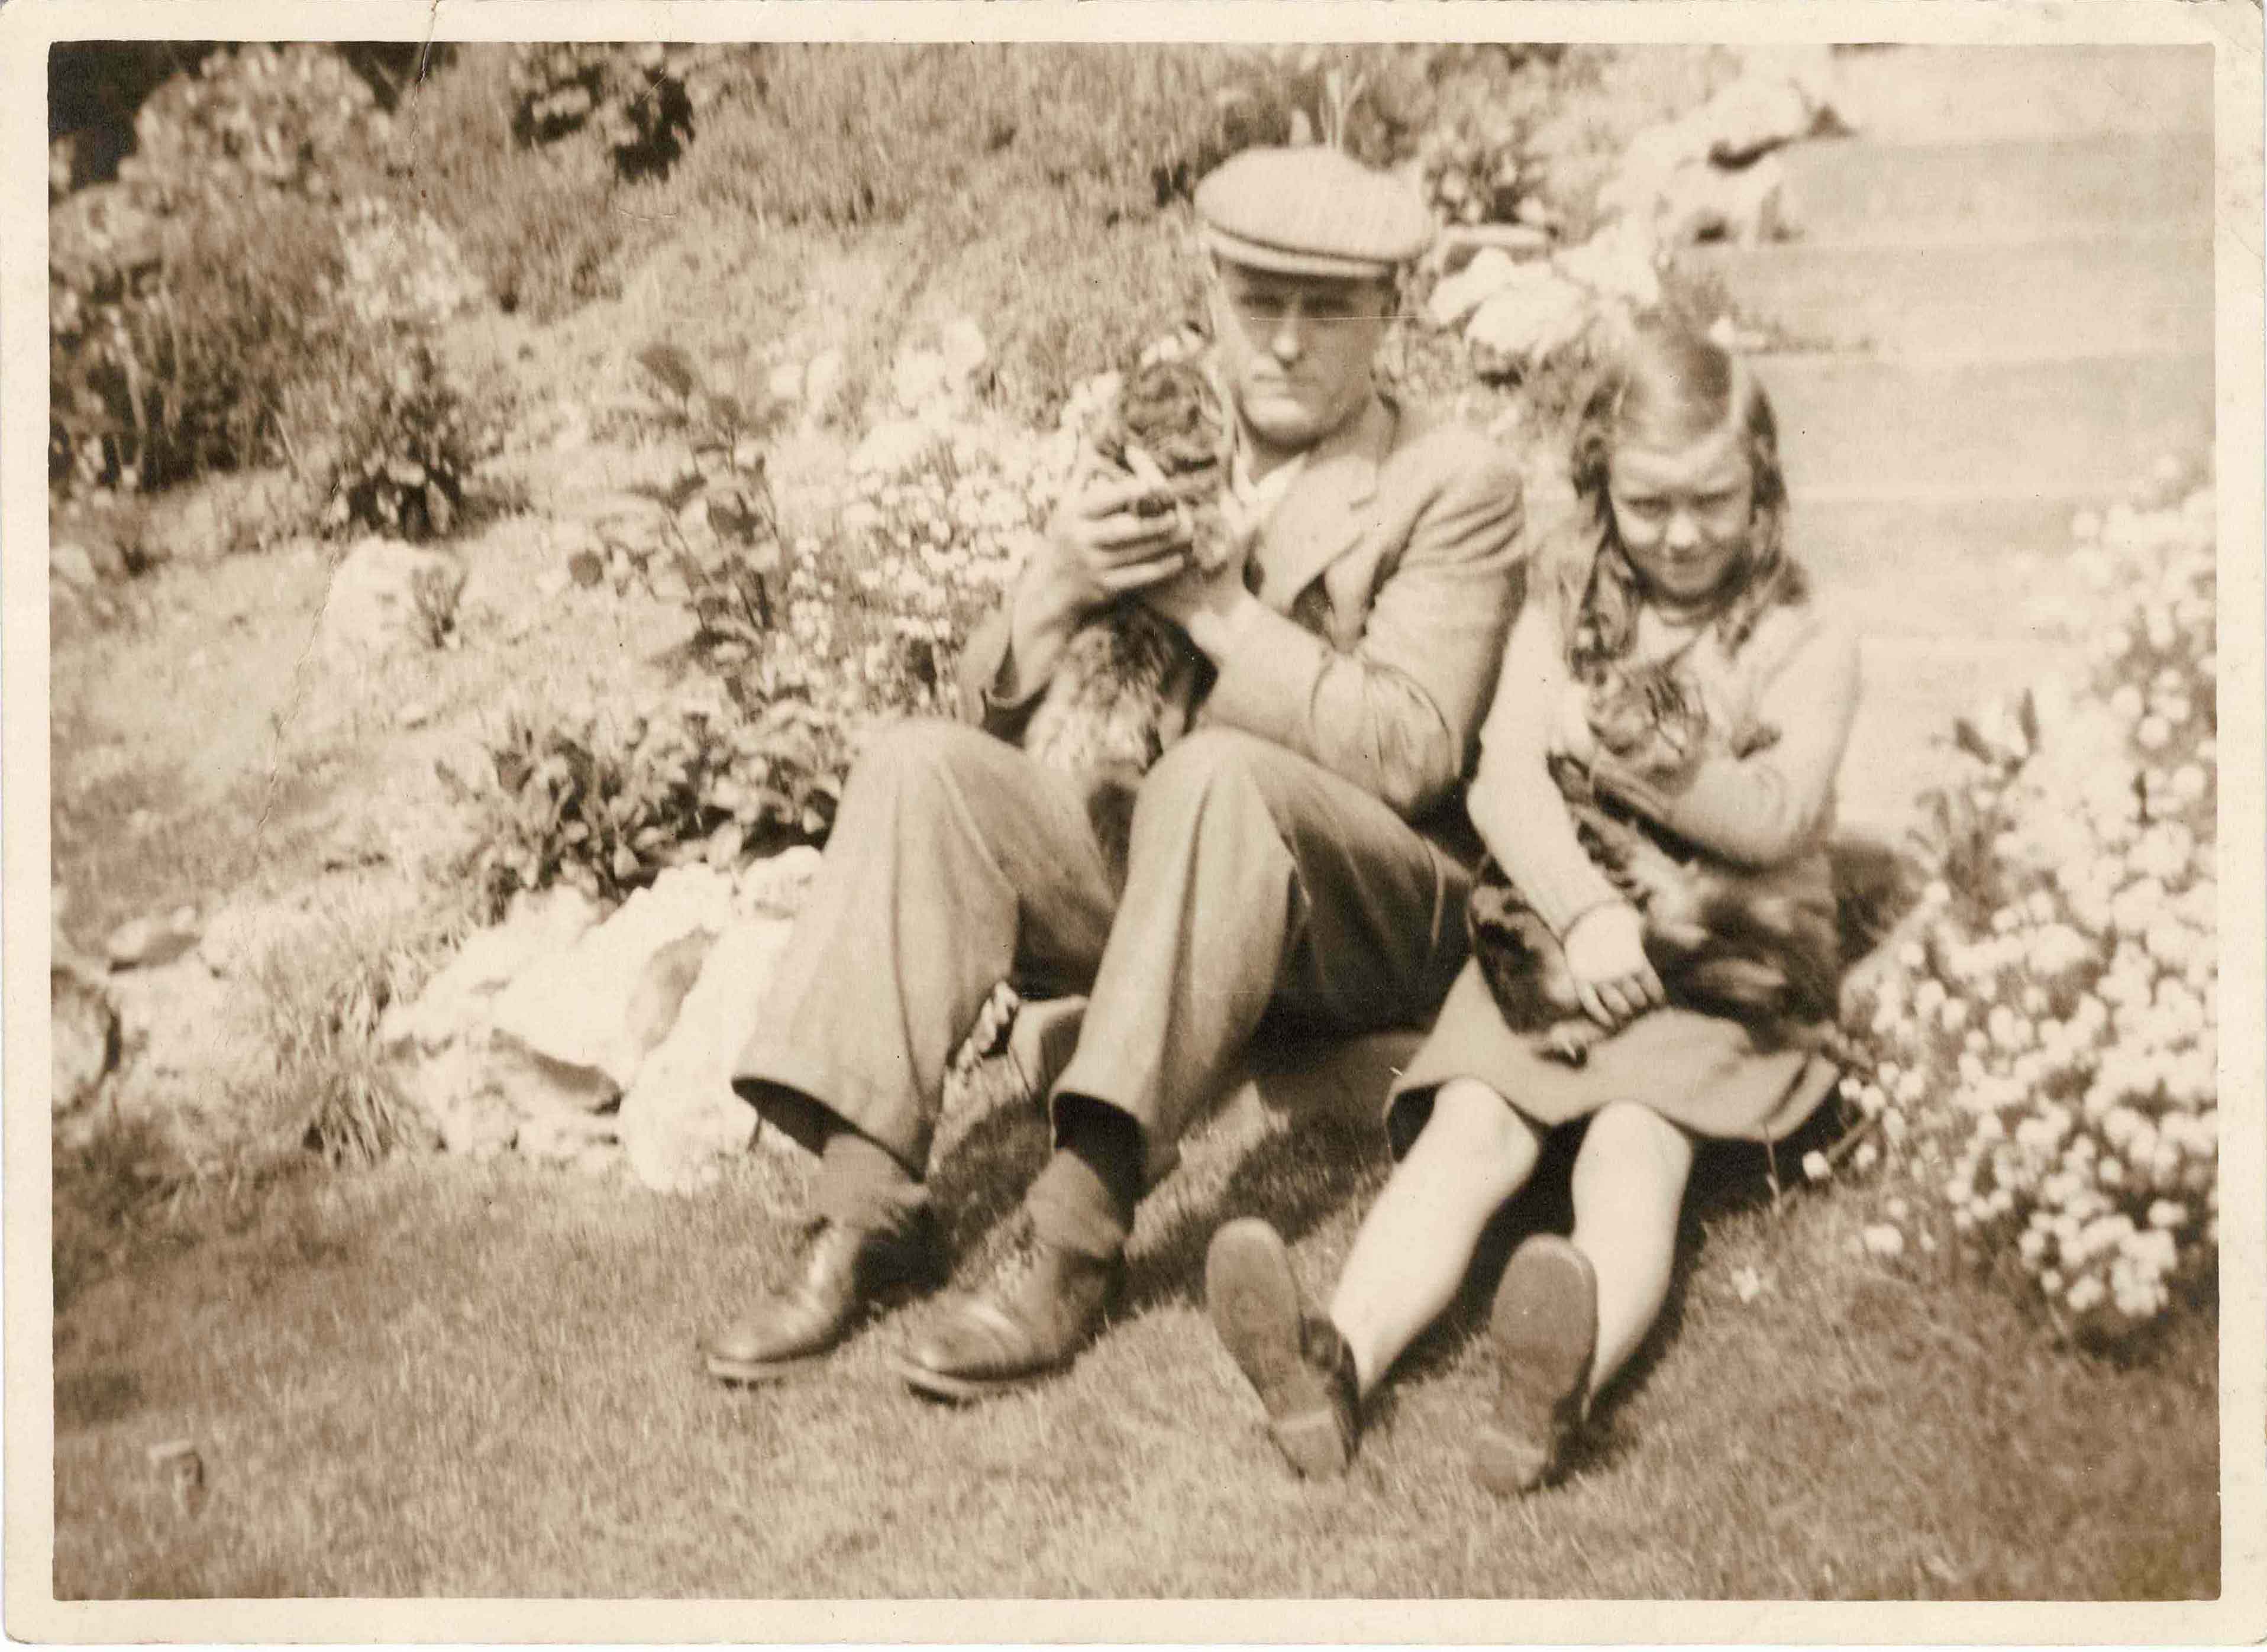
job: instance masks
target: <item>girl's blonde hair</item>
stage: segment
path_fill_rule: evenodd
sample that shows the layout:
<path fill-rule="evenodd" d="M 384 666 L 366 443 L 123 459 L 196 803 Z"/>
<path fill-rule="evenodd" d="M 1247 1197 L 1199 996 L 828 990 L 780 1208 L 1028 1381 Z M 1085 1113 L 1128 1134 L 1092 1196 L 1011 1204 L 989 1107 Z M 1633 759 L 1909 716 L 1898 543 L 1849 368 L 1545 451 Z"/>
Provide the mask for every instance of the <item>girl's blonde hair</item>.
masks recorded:
<path fill-rule="evenodd" d="M 1740 359 L 1677 319 L 1649 318 L 1634 324 L 1625 346 L 1587 398 L 1574 436 L 1570 466 L 1577 501 L 1574 553 L 1558 572 L 1567 659 L 1579 675 L 1589 676 L 1627 652 L 1632 642 L 1640 594 L 1637 575 L 1621 544 L 1606 484 L 1615 444 L 1634 431 L 1678 443 L 1698 440 L 1729 426 L 1742 433 L 1752 482 L 1752 512 L 1746 555 L 1727 579 L 1731 589 L 1714 624 L 1727 652 L 1738 648 L 1769 608 L 1805 599 L 1808 581 L 1785 551 L 1786 492 L 1769 398 Z"/>

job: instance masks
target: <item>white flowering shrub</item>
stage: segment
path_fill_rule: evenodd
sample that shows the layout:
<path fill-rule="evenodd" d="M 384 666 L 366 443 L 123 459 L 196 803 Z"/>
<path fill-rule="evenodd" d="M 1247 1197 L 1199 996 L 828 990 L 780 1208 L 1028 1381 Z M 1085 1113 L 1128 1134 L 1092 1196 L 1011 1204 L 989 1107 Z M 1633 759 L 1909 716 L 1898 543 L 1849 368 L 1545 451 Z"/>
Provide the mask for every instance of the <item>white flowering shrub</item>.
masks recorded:
<path fill-rule="evenodd" d="M 369 328 L 405 327 L 433 329 L 485 302 L 487 294 L 451 236 L 428 211 L 400 208 L 372 195 L 361 194 L 346 201 L 338 212 L 342 267 L 332 296 Z"/>
<path fill-rule="evenodd" d="M 955 670 L 972 625 L 996 605 L 1037 540 L 1075 454 L 1075 433 L 1110 381 L 1082 386 L 1052 435 L 979 416 L 950 384 L 906 381 L 920 406 L 876 428 L 808 531 L 784 531 L 766 479 L 762 446 L 777 411 L 709 388 L 684 353 L 662 344 L 636 358 L 658 396 L 652 423 L 693 456 L 673 480 L 645 492 L 657 504 L 653 533 L 576 553 L 569 570 L 580 583 L 637 584 L 682 603 L 691 623 L 690 680 L 635 716 L 532 712 L 516 714 L 487 751 L 492 775 L 447 778 L 453 798 L 473 815 L 471 872 L 496 910 L 517 891 L 567 881 L 610 900 L 692 859 L 723 865 L 827 836 L 843 777 L 871 730 L 905 714 L 953 714 Z"/>
<path fill-rule="evenodd" d="M 1850 1029 L 1860 1056 L 1843 1091 L 1874 1128 L 1854 1155 L 1859 1169 L 1886 1155 L 1897 1184 L 1914 1181 L 1976 1257 L 2021 1283 L 2066 1338 L 2113 1344 L 2153 1324 L 2214 1276 L 2218 1248 L 2215 523 L 2209 485 L 2175 498 L 2177 473 L 2161 476 L 2153 496 L 2079 521 L 2063 616 L 2087 642 L 2088 672 L 2075 691 L 2029 698 L 1957 730 L 1963 772 L 1927 804 L 1933 876 L 1905 939 L 1857 990 Z"/>
<path fill-rule="evenodd" d="M 1060 483 L 1060 443 L 1011 427 L 984 431 L 967 423 L 940 429 L 915 420 L 887 428 L 862 451 L 878 461 L 853 474 L 844 493 L 829 555 L 798 559 L 791 581 L 788 626 L 798 661 L 823 671 L 834 661 L 857 703 L 845 709 L 862 719 L 906 712 L 950 714 L 959 654 L 974 623 L 996 605 L 1037 542 Z M 884 451 L 893 440 L 903 444 L 896 455 Z"/>

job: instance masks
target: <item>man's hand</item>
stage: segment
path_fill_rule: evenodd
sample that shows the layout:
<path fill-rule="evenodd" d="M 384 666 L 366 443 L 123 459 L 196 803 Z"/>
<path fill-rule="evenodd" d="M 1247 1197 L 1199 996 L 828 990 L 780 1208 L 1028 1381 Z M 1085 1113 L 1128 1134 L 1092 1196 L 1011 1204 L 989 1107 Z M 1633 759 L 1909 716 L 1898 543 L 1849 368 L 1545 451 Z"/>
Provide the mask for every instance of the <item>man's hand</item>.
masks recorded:
<path fill-rule="evenodd" d="M 1185 567 L 1190 540 L 1180 513 L 1139 508 L 1156 497 L 1152 486 L 1103 468 L 1090 453 L 1084 456 L 1046 530 L 1045 549 L 1033 557 L 1010 602 L 1010 640 L 1018 681 L 1034 683 L 1041 680 L 1074 631 L 1093 613 L 1121 596 L 1171 578 Z"/>
<path fill-rule="evenodd" d="M 1666 994 L 1643 949 L 1643 919 L 1633 906 L 1618 900 L 1592 909 L 1577 919 L 1562 940 L 1566 961 L 1583 1011 L 1603 1027 L 1612 1029 L 1666 1002 Z"/>
<path fill-rule="evenodd" d="M 1138 600 L 1181 627 L 1200 652 L 1218 664 L 1233 651 L 1244 622 L 1261 608 L 1258 599 L 1245 588 L 1241 560 L 1234 559 L 1209 574 L 1191 566 L 1174 578 L 1141 590 Z"/>
<path fill-rule="evenodd" d="M 1047 531 L 1052 563 L 1050 581 L 1060 603 L 1078 619 L 1121 596 L 1170 579 L 1185 567 L 1191 541 L 1185 515 L 1170 508 L 1143 510 L 1158 498 L 1154 485 L 1082 464 L 1078 478 L 1060 505 Z"/>

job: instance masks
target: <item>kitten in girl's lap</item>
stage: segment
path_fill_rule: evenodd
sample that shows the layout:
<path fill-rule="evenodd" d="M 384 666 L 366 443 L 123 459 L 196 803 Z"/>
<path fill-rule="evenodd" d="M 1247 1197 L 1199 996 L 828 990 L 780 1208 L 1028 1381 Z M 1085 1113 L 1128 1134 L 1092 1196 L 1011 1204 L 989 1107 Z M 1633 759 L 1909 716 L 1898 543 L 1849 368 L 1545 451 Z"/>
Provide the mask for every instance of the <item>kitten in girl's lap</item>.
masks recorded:
<path fill-rule="evenodd" d="M 1833 906 L 1806 899 L 1780 874 L 1733 867 L 1702 854 L 1594 792 L 1586 771 L 1562 758 L 1552 768 L 1584 850 L 1641 915 L 1646 954 L 1672 1005 L 1742 1021 L 1760 1050 L 1808 1045 L 1836 1016 L 1844 954 Z M 1585 1014 L 1560 941 L 1492 864 L 1484 873 L 1472 901 L 1473 951 L 1505 1020 L 1515 1032 L 1547 1034 L 1550 1052 L 1576 1065 L 1607 1031 Z M 1706 712 L 1671 670 L 1616 668 L 1592 698 L 1591 722 L 1601 748 L 1657 781 L 1675 784 L 1698 762 L 1707 731 Z M 1742 729 L 1729 745 L 1734 756 L 1750 756 L 1777 741 L 1776 729 Z"/>

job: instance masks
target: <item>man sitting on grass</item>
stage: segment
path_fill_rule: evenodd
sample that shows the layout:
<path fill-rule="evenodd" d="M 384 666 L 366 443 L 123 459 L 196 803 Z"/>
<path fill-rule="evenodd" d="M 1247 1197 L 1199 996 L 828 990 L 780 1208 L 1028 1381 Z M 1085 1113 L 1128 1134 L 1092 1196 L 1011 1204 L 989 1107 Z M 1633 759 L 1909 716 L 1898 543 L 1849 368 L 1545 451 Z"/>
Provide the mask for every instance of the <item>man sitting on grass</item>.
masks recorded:
<path fill-rule="evenodd" d="M 1137 514 L 1141 485 L 1095 479 L 1067 499 L 1007 603 L 972 637 L 961 674 L 965 721 L 911 720 L 879 738 L 851 775 L 820 874 L 736 1071 L 735 1086 L 765 1119 L 821 1156 L 815 1217 L 794 1276 L 706 1342 L 708 1371 L 726 1381 L 767 1381 L 823 1356 L 881 1298 L 938 1283 L 947 1273 L 924 1183 L 947 1064 L 995 985 L 1091 994 L 1075 1051 L 1051 1090 L 1054 1152 L 1027 1193 L 1010 1261 L 906 1355 L 901 1373 L 919 1391 L 968 1400 L 1067 1365 L 1110 1312 L 1137 1200 L 1171 1166 L 1184 1126 L 1222 1086 L 1265 1013 L 1344 1034 L 1427 1019 L 1464 961 L 1469 859 L 1457 849 L 1461 787 L 1522 586 L 1522 518 L 1516 472 L 1475 433 L 1420 420 L 1376 391 L 1373 361 L 1393 318 L 1397 273 L 1428 240 L 1429 218 L 1405 186 L 1324 148 L 1246 151 L 1203 180 L 1195 201 L 1209 256 L 1216 362 L 1239 424 L 1231 485 L 1244 519 L 1259 521 L 1250 571 L 1197 572 L 1173 518 Z M 1183 627 L 1218 674 L 1193 725 L 1141 782 L 1122 894 L 1115 886 L 1075 787 L 1014 745 L 1067 639 L 1086 618 L 1131 592 Z"/>

